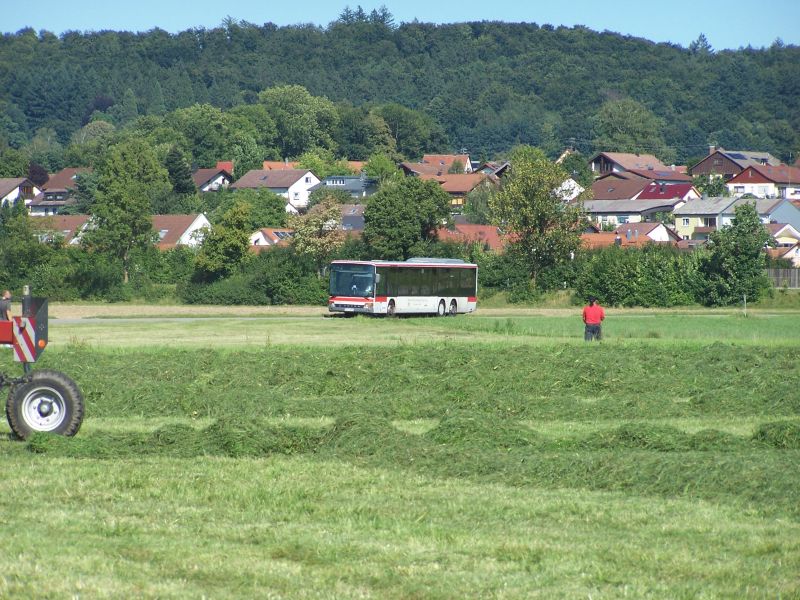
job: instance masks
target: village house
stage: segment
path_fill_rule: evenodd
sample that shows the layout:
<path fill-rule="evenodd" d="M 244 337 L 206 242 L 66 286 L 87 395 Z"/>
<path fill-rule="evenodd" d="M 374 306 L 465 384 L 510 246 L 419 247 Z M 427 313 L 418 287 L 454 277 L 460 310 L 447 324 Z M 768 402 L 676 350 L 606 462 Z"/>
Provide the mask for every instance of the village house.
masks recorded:
<path fill-rule="evenodd" d="M 364 215 L 365 205 L 359 204 L 343 204 L 341 207 L 342 220 L 341 225 L 342 230 L 347 231 L 358 232 L 363 231 L 365 223 L 364 220 Z"/>
<path fill-rule="evenodd" d="M 152 215 L 153 230 L 159 235 L 155 246 L 162 250 L 166 250 L 177 246 L 198 247 L 203 241 L 204 232 L 211 229 L 211 224 L 203 213 L 178 215 Z M 56 214 L 37 219 L 35 226 L 39 240 L 43 242 L 53 241 L 59 237 L 66 245 L 79 245 L 83 233 L 91 226 L 91 217 L 87 215 L 60 215 Z"/>
<path fill-rule="evenodd" d="M 726 150 L 712 145 L 709 149 L 709 154 L 689 169 L 689 173 L 693 176 L 701 175 L 714 176 L 721 176 L 727 181 L 739 174 L 750 166 L 766 165 L 777 166 L 781 164 L 779 160 L 770 154 L 765 152 L 741 151 Z"/>
<path fill-rule="evenodd" d="M 800 200 L 800 168 L 783 165 L 753 165 L 748 167 L 727 182 L 727 186 L 733 196 L 739 197 L 748 194 L 759 198 L 785 198 L 791 200 Z"/>
<path fill-rule="evenodd" d="M 773 239 L 774 248 L 790 248 L 800 243 L 800 229 L 786 223 L 768 223 L 767 228 Z"/>
<path fill-rule="evenodd" d="M 274 246 L 287 246 L 290 242 L 294 232 L 290 229 L 280 228 L 262 228 L 255 232 L 250 237 L 250 245 L 260 248 L 266 248 Z"/>
<path fill-rule="evenodd" d="M 196 170 L 192 175 L 192 179 L 196 187 L 200 193 L 211 192 L 226 188 L 233 182 L 233 176 L 228 170 L 220 167 L 201 169 Z"/>
<path fill-rule="evenodd" d="M 721 214 L 720 227 L 731 225 L 737 208 L 745 204 L 753 204 L 761 222 L 767 225 L 771 223 L 782 223 L 792 225 L 795 229 L 800 229 L 800 210 L 789 201 L 781 198 L 761 198 L 751 199 L 742 198 L 738 199 L 732 199 L 729 205 L 723 209 Z"/>
<path fill-rule="evenodd" d="M 18 200 L 22 199 L 27 207 L 35 197 L 42 192 L 29 178 L 0 178 L 0 206 L 8 204 L 15 204 Z"/>
<path fill-rule="evenodd" d="M 368 177 L 362 171 L 361 175 L 333 175 L 326 178 L 309 190 L 313 193 L 320 189 L 339 190 L 346 192 L 354 199 L 365 198 L 375 193 L 378 189 L 378 180 L 373 178 Z"/>
<path fill-rule="evenodd" d="M 201 213 L 189 214 L 157 215 L 152 216 L 153 229 L 157 232 L 159 238 L 155 245 L 160 249 L 165 250 L 179 246 L 183 246 L 192 248 L 199 247 L 202 243 L 206 232 L 211 229 L 211 224 L 205 215 Z"/>
<path fill-rule="evenodd" d="M 417 176 L 428 175 L 439 176 L 447 174 L 451 172 L 455 163 L 460 163 L 459 173 L 470 174 L 473 170 L 469 155 L 439 155 L 425 154 L 419 163 L 407 162 L 400 163 L 400 167 L 407 176 Z"/>
<path fill-rule="evenodd" d="M 676 208 L 684 204 L 682 200 L 677 199 L 661 200 L 587 200 L 583 202 L 584 210 L 588 218 L 605 229 L 609 227 L 615 227 L 622 224 L 656 221 L 658 216 L 673 213 Z"/>
<path fill-rule="evenodd" d="M 44 216 L 57 214 L 66 206 L 75 202 L 73 196 L 76 189 L 78 176 L 92 172 L 91 167 L 75 167 L 65 168 L 49 177 L 48 181 L 41 186 L 42 192 L 34 197 L 28 205 L 29 215 L 34 216 Z"/>
<path fill-rule="evenodd" d="M 710 233 L 716 230 L 721 225 L 723 212 L 733 203 L 733 198 L 717 197 L 693 199 L 673 210 L 676 232 L 685 240 L 707 240 Z"/>
<path fill-rule="evenodd" d="M 494 188 L 498 186 L 499 182 L 496 176 L 479 172 L 477 173 L 467 173 L 434 175 L 424 173 L 419 175 L 420 179 L 437 181 L 441 185 L 442 189 L 450 195 L 451 199 L 451 204 L 450 208 L 452 212 L 457 213 L 462 212 L 468 194 L 480 186 L 485 185 Z"/>
<path fill-rule="evenodd" d="M 785 260 L 790 262 L 793 268 L 800 268 L 800 243 L 798 243 L 793 246 L 789 247 L 768 248 L 767 251 L 768 255 L 772 258 Z"/>
<path fill-rule="evenodd" d="M 251 170 L 238 180 L 230 185 L 230 189 L 266 189 L 287 199 L 286 211 L 296 214 L 304 210 L 308 205 L 310 190 L 321 182 L 310 170 L 296 169 L 288 169 L 286 170 Z"/>
<path fill-rule="evenodd" d="M 680 236 L 670 227 L 662 223 L 648 222 L 641 222 L 637 223 L 628 223 L 617 227 L 613 232 L 628 241 L 635 240 L 633 241 L 642 240 L 657 243 L 664 243 L 675 244 L 681 240 Z"/>

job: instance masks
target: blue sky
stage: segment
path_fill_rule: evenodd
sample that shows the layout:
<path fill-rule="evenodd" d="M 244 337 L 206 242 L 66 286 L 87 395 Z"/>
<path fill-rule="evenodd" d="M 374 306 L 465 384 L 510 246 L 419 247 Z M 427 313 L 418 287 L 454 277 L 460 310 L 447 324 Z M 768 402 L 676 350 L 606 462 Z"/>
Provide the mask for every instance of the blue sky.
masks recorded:
<path fill-rule="evenodd" d="M 427 0 L 333 2 L 329 0 L 298 0 L 277 2 L 270 0 L 238 0 L 226 3 L 219 0 L 196 0 L 187 3 L 168 0 L 139 0 L 122 2 L 87 0 L 38 0 L 31 4 L 17 0 L 3 0 L 0 4 L 0 31 L 15 32 L 24 27 L 60 33 L 70 30 L 93 31 L 106 29 L 134 31 L 146 31 L 155 27 L 174 32 L 196 27 L 214 28 L 228 16 L 260 25 L 267 22 L 283 25 L 310 23 L 324 26 L 334 20 L 346 5 L 353 8 L 359 4 L 368 11 L 385 4 L 398 23 L 415 20 L 438 23 L 491 20 L 572 26 L 579 23 L 597 31 L 608 30 L 661 42 L 671 42 L 686 46 L 704 32 L 714 49 L 734 49 L 744 46 L 765 47 L 779 37 L 787 44 L 800 45 L 800 0 L 763 0 L 759 2 L 739 0 L 677 0 L 647 3 L 643 2 L 586 0 L 536 1 L 512 0 L 464 0 L 449 2 L 431 2 Z"/>

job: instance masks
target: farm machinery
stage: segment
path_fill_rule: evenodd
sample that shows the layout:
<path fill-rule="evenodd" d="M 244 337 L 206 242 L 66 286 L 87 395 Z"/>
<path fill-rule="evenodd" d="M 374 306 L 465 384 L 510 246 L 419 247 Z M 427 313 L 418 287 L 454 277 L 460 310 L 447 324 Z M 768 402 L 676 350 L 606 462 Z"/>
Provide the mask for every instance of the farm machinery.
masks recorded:
<path fill-rule="evenodd" d="M 29 287 L 25 286 L 22 299 L 22 316 L 12 317 L 11 321 L 0 320 L 0 345 L 13 349 L 14 361 L 22 363 L 23 373 L 21 377 L 13 377 L 0 372 L 0 390 L 7 385 L 10 389 L 6 404 L 6 416 L 11 429 L 18 438 L 25 439 L 35 432 L 46 432 L 70 436 L 75 435 L 81 426 L 84 410 L 83 396 L 76 383 L 62 372 L 48 369 L 33 370 L 32 366 L 44 351 L 48 343 L 48 299 L 30 296 Z"/>

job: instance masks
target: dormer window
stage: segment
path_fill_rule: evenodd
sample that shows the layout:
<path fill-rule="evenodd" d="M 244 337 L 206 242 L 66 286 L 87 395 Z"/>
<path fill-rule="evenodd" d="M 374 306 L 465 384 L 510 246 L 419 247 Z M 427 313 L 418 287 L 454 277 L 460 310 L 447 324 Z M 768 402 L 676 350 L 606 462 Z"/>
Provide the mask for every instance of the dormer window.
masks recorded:
<path fill-rule="evenodd" d="M 167 234 L 169 230 L 167 229 L 161 229 L 159 232 L 159 240 L 163 240 L 164 238 Z"/>

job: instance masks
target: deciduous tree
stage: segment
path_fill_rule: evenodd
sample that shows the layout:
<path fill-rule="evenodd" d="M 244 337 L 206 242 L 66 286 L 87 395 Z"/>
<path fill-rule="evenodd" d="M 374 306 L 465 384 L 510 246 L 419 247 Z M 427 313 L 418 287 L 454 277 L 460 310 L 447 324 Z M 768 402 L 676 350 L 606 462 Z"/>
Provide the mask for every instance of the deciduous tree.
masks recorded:
<path fill-rule="evenodd" d="M 753 203 L 746 203 L 735 208 L 735 215 L 730 226 L 723 227 L 710 235 L 710 253 L 702 263 L 701 269 L 706 280 L 706 288 L 705 303 L 712 305 L 727 305 L 741 302 L 746 294 L 748 300 L 756 301 L 768 286 L 769 282 L 764 272 L 766 257 L 764 250 L 770 238 L 770 234 L 762 223 Z"/>
<path fill-rule="evenodd" d="M 170 191 L 170 185 L 167 171 L 159 162 L 151 148 L 142 140 L 136 138 L 110 147 L 106 158 L 98 170 L 98 183 L 96 199 L 92 206 L 92 227 L 81 239 L 86 248 L 112 256 L 121 261 L 123 268 L 123 282 L 128 283 L 133 250 L 146 248 L 155 241 L 156 235 L 152 228 L 151 207 L 153 199 Z"/>
<path fill-rule="evenodd" d="M 542 151 L 529 147 L 518 147 L 511 153 L 511 173 L 504 177 L 501 189 L 491 200 L 492 221 L 504 231 L 510 250 L 520 254 L 528 266 L 532 287 L 535 288 L 537 275 L 544 269 L 568 260 L 571 254 L 578 248 L 583 222 L 580 205 L 563 203 L 558 190 L 567 176 L 562 169 L 547 159 Z"/>
<path fill-rule="evenodd" d="M 204 281 L 210 281 L 230 275 L 238 270 L 249 256 L 249 236 L 251 232 L 250 221 L 250 206 L 245 202 L 237 201 L 223 216 L 219 223 L 215 224 L 211 231 L 206 232 L 202 245 L 195 262 L 195 278 Z"/>
<path fill-rule="evenodd" d="M 341 228 L 341 205 L 329 199 L 310 209 L 306 214 L 289 217 L 289 227 L 294 230 L 292 245 L 298 254 L 310 257 L 316 265 L 318 276 L 322 277 L 331 256 L 344 244 L 346 237 Z"/>
<path fill-rule="evenodd" d="M 408 259 L 421 242 L 435 239 L 438 228 L 445 224 L 449 216 L 450 198 L 437 182 L 413 177 L 408 177 L 395 182 L 388 183 L 370 198 L 364 213 L 365 224 L 364 239 L 380 259 Z"/>

